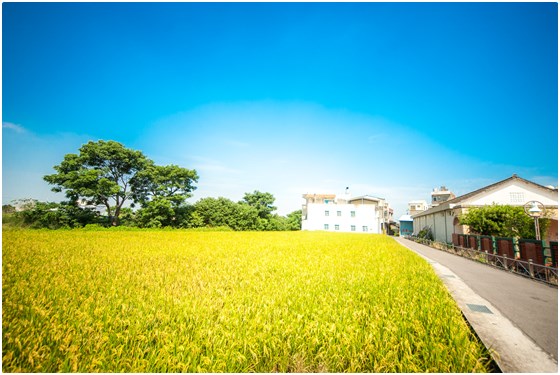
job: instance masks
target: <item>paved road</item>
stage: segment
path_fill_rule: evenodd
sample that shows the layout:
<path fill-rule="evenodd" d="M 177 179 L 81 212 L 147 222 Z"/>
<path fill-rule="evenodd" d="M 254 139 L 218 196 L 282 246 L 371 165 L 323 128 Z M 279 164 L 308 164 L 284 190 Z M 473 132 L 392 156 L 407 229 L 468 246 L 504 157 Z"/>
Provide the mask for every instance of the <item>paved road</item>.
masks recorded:
<path fill-rule="evenodd" d="M 558 358 L 558 291 L 557 287 L 550 286 L 458 256 L 401 238 L 396 238 L 398 242 L 426 257 L 448 268 L 464 281 L 472 290 L 495 306 L 500 312 L 547 353 L 551 354 L 557 362 Z"/>

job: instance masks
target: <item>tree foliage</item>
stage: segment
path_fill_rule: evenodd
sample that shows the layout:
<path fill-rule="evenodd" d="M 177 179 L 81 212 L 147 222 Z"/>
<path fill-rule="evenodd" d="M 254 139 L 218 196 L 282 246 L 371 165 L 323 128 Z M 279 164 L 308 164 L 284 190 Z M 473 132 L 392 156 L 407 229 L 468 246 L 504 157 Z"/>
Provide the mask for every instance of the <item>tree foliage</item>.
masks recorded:
<path fill-rule="evenodd" d="M 217 198 L 205 198 L 200 200 L 194 204 L 189 223 L 189 227 L 222 227 L 226 226 L 232 229 L 237 230 L 276 231 L 295 230 L 300 230 L 301 226 L 301 210 L 293 212 L 286 217 L 271 213 L 277 208 L 273 206 L 275 199 L 271 193 L 255 191 L 252 193 L 246 193 L 243 200 L 237 203 L 223 197 Z"/>
<path fill-rule="evenodd" d="M 296 210 L 287 215 L 288 229 L 289 230 L 299 230 L 301 229 L 302 217 L 302 210 Z"/>
<path fill-rule="evenodd" d="M 137 222 L 140 227 L 158 228 L 161 227 L 188 227 L 187 216 L 189 210 L 189 206 L 185 204 L 186 199 L 191 197 L 191 192 L 196 189 L 193 183 L 198 181 L 198 176 L 195 170 L 191 170 L 174 165 L 163 166 L 151 165 L 139 172 L 134 180 L 135 192 L 135 199 L 141 203 L 142 207 L 137 213 Z"/>
<path fill-rule="evenodd" d="M 244 204 L 236 203 L 224 197 L 214 198 L 208 198 L 204 198 L 195 203 L 192 215 L 192 223 L 194 227 L 219 227 L 226 226 L 236 230 L 259 230 L 258 211 L 253 207 Z"/>
<path fill-rule="evenodd" d="M 238 203 L 226 198 L 204 198 L 192 205 L 184 203 L 178 206 L 174 205 L 172 201 L 160 196 L 145 202 L 141 208 L 135 209 L 128 207 L 122 207 L 118 223 L 127 227 L 154 228 L 227 228 L 238 231 L 252 230 L 257 231 L 276 231 L 301 230 L 301 210 L 295 211 L 285 216 L 274 214 L 265 219 L 261 218 L 256 208 L 244 203 Z M 16 206 L 21 210 L 11 214 L 11 208 L 3 216 L 4 223 L 10 225 L 52 229 L 65 228 L 76 228 L 85 226 L 98 228 L 108 224 L 106 219 L 93 209 L 81 207 L 71 202 L 56 203 L 48 202 L 39 202 L 35 200 L 27 200 L 22 204 Z"/>
<path fill-rule="evenodd" d="M 105 205 L 112 225 L 117 225 L 121 208 L 126 201 L 132 198 L 135 193 L 134 189 L 136 185 L 134 181 L 138 172 L 143 170 L 152 163 L 139 151 L 128 149 L 118 142 L 101 140 L 96 142 L 91 141 L 80 147 L 79 154 L 67 154 L 59 165 L 53 166 L 57 173 L 44 176 L 44 180 L 55 186 L 52 190 L 59 193 L 64 189 L 67 197 L 70 201 L 75 201 L 79 198 L 87 198 L 91 203 Z"/>
<path fill-rule="evenodd" d="M 465 214 L 460 217 L 460 224 L 469 226 L 471 233 L 503 237 L 535 238 L 535 233 L 534 220 L 525 213 L 523 207 L 518 206 L 502 205 L 495 204 L 490 206 L 485 206 L 477 208 L 472 208 Z M 539 224 L 541 227 L 541 232 L 544 234 L 548 225 L 548 219 L 539 219 Z"/>
<path fill-rule="evenodd" d="M 261 192 L 256 190 L 252 193 L 245 193 L 243 200 L 239 203 L 246 204 L 256 209 L 260 218 L 265 219 L 269 218 L 271 215 L 277 208 L 273 205 L 275 200 L 274 196 L 270 193 L 266 192 Z"/>
<path fill-rule="evenodd" d="M 168 226 L 177 218 L 181 206 L 195 188 L 194 183 L 199 180 L 196 171 L 180 167 L 176 165 L 158 166 L 139 151 L 128 149 L 118 142 L 101 140 L 96 142 L 91 141 L 81 147 L 78 154 L 67 154 L 59 165 L 53 166 L 57 173 L 45 176 L 45 180 L 55 186 L 52 190 L 56 192 L 64 191 L 70 202 L 74 202 L 79 198 L 85 198 L 91 203 L 105 205 L 111 225 L 118 225 L 121 212 L 126 201 L 142 204 L 143 211 L 139 212 L 139 221 L 141 226 Z"/>
<path fill-rule="evenodd" d="M 191 170 L 174 165 L 161 166 L 155 165 L 150 165 L 146 168 L 138 172 L 133 182 L 134 197 L 136 201 L 146 204 L 150 200 L 159 200 L 164 199 L 169 201 L 173 207 L 177 207 L 184 203 L 187 198 L 191 197 L 191 192 L 197 188 L 193 184 L 198 181 L 198 176 L 195 170 Z"/>
<path fill-rule="evenodd" d="M 88 224 L 99 222 L 99 216 L 94 210 L 81 208 L 76 205 L 65 202 L 61 203 L 47 202 L 36 202 L 35 204 L 15 213 L 18 222 L 27 227 L 34 228 L 46 228 L 53 229 L 82 227 Z"/>
<path fill-rule="evenodd" d="M 193 206 L 184 204 L 178 206 L 174 205 L 172 201 L 161 197 L 156 197 L 156 198 L 144 204 L 142 208 L 136 211 L 134 218 L 136 226 L 143 228 L 160 228 L 164 227 L 179 228 L 186 228 L 193 227 L 190 222 Z"/>
<path fill-rule="evenodd" d="M 4 204 L 6 205 L 2 205 L 2 213 L 5 214 L 12 214 L 16 212 L 16 210 L 14 206 L 9 204 Z"/>

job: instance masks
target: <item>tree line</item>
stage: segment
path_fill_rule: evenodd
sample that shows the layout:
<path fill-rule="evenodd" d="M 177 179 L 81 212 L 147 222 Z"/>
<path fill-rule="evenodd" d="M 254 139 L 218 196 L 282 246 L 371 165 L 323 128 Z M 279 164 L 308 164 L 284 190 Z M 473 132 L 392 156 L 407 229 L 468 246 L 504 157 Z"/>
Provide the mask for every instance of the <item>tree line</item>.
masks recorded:
<path fill-rule="evenodd" d="M 12 205 L 3 206 L 3 222 L 37 228 L 75 228 L 93 224 L 105 226 L 124 226 L 146 228 L 158 228 L 167 227 L 176 228 L 225 227 L 235 230 L 299 230 L 301 226 L 301 210 L 282 216 L 275 214 L 274 197 L 271 193 L 257 191 L 246 193 L 241 201 L 235 202 L 226 198 L 203 198 L 192 205 L 186 202 L 196 188 L 195 184 L 199 177 L 196 171 L 175 165 L 158 166 L 140 151 L 128 149 L 118 141 L 91 141 L 81 146 L 78 154 L 66 154 L 60 164 L 54 166 L 55 173 L 44 176 L 44 180 L 53 186 L 52 191 L 65 193 L 66 200 L 60 203 L 38 201 L 30 199 L 17 202 L 18 210 Z M 101 215 L 95 207 L 104 207 L 106 215 Z"/>

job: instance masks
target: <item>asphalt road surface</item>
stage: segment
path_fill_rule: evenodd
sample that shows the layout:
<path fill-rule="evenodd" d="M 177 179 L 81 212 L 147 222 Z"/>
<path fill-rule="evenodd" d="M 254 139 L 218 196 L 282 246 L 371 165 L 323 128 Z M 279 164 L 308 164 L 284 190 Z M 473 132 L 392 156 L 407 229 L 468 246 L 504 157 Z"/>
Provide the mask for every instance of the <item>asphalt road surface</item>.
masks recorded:
<path fill-rule="evenodd" d="M 420 254 L 437 262 L 448 268 L 463 280 L 472 290 L 498 308 L 502 314 L 546 352 L 558 360 L 558 288 L 498 269 L 455 255 L 401 238 L 396 238 L 397 241 Z"/>

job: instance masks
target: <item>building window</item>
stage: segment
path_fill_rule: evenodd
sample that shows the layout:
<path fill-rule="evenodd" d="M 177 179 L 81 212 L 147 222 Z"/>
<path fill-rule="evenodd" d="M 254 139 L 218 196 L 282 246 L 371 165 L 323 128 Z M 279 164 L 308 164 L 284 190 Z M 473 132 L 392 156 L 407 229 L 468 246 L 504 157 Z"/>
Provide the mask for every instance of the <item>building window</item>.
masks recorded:
<path fill-rule="evenodd" d="M 355 217 L 356 215 L 355 216 L 355 211 L 351 211 L 350 214 L 351 212 L 351 217 Z"/>
<path fill-rule="evenodd" d="M 340 217 L 341 215 L 341 211 L 337 211 L 337 216 Z"/>
<path fill-rule="evenodd" d="M 363 232 L 367 232 L 368 231 L 368 227 L 367 226 L 363 226 L 363 228 L 362 226 Z"/>
<path fill-rule="evenodd" d="M 523 192 L 510 192 L 510 203 L 524 203 L 525 200 Z"/>
<path fill-rule="evenodd" d="M 325 230 L 329 230 L 329 224 L 324 224 L 324 228 Z"/>
<path fill-rule="evenodd" d="M 325 216 L 329 216 L 329 214 L 330 214 L 328 210 L 325 211 Z"/>
<path fill-rule="evenodd" d="M 356 231 L 356 226 L 355 225 L 351 225 L 351 231 Z"/>
<path fill-rule="evenodd" d="M 335 224 L 335 230 L 339 230 L 340 229 L 338 224 Z"/>

